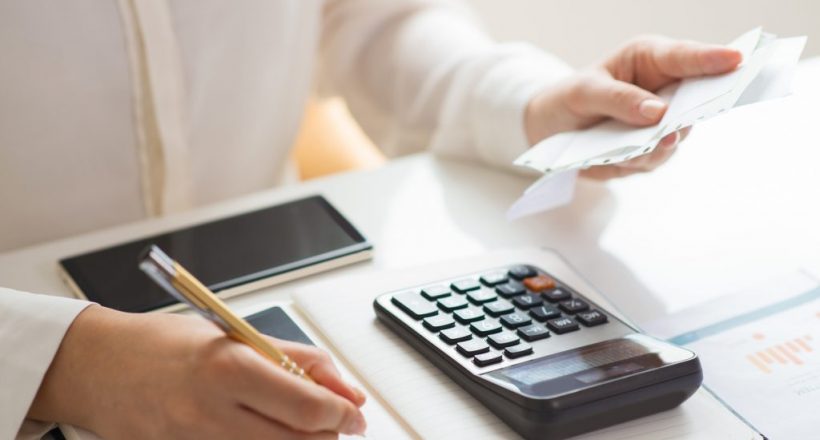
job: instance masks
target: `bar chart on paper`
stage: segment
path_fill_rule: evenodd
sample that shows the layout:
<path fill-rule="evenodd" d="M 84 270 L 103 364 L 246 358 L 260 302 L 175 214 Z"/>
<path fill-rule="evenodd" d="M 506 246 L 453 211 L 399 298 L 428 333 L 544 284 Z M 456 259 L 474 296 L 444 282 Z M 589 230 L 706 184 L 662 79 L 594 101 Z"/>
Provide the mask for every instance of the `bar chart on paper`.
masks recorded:
<path fill-rule="evenodd" d="M 809 362 L 808 355 L 814 351 L 812 345 L 813 339 L 811 335 L 807 334 L 785 342 L 767 347 L 746 356 L 750 363 L 760 370 L 763 374 L 771 374 L 775 368 L 784 368 L 777 365 L 784 365 L 805 366 Z M 758 341 L 764 341 L 767 336 L 763 333 L 755 333 L 751 337 Z"/>
<path fill-rule="evenodd" d="M 820 420 L 810 414 L 820 406 L 820 298 L 820 287 L 817 280 L 801 272 L 786 279 L 774 280 L 756 291 L 747 291 L 674 315 L 664 322 L 648 326 L 656 335 L 693 350 L 699 355 L 704 368 L 704 383 L 720 398 L 769 438 L 802 439 L 820 438 Z"/>

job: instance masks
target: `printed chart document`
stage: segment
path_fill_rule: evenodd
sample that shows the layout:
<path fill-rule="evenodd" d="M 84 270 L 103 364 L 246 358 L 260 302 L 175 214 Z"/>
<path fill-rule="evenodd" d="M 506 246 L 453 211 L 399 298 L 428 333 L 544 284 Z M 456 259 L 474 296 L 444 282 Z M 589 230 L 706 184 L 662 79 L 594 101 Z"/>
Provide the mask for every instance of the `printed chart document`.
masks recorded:
<path fill-rule="evenodd" d="M 294 293 L 295 305 L 326 340 L 327 344 L 368 389 L 408 430 L 412 437 L 430 439 L 510 439 L 519 437 L 498 418 L 390 330 L 377 321 L 372 305 L 374 298 L 385 292 L 487 268 L 508 265 L 512 262 L 528 262 L 549 269 L 564 281 L 576 286 L 586 295 L 603 306 L 610 304 L 595 292 L 553 253 L 537 250 L 518 250 L 442 263 L 430 267 L 388 272 L 361 277 L 349 277 L 301 288 Z M 655 440 L 661 438 L 668 440 L 744 440 L 761 439 L 760 435 L 706 391 L 702 389 L 678 408 L 576 437 L 585 440 Z"/>
<path fill-rule="evenodd" d="M 611 165 L 651 153 L 663 137 L 680 129 L 691 126 L 729 111 L 735 107 L 786 96 L 791 93 L 791 84 L 798 61 L 806 42 L 806 37 L 780 38 L 756 28 L 742 35 L 728 45 L 743 54 L 743 61 L 735 71 L 720 75 L 690 78 L 659 91 L 658 95 L 670 105 L 658 125 L 638 128 L 610 119 L 588 129 L 557 134 L 541 141 L 515 160 L 514 164 L 540 171 L 546 175 L 533 185 L 507 212 L 508 219 L 514 219 L 556 207 L 568 201 L 572 195 L 563 182 L 574 177 L 562 177 L 568 173 L 593 166 Z"/>
<path fill-rule="evenodd" d="M 759 286 L 682 312 L 649 325 L 645 330 L 654 335 L 691 349 L 699 355 L 703 366 L 706 386 L 765 435 L 774 439 L 809 439 L 820 438 L 820 327 L 820 281 L 803 272 L 795 272 Z"/>

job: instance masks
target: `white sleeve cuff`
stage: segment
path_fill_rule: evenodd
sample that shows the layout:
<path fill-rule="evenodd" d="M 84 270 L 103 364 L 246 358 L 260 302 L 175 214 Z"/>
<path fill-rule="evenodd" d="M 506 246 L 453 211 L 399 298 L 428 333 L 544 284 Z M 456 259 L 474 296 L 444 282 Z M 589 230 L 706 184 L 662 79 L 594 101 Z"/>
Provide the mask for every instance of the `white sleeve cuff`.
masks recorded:
<path fill-rule="evenodd" d="M 89 302 L 65 298 L 27 293 L 0 288 L 0 380 L 0 420 L 0 438 L 13 438 L 17 437 L 33 400 L 67 330 L 78 314 L 88 306 Z"/>
<path fill-rule="evenodd" d="M 464 67 L 452 84 L 457 90 L 462 88 L 462 93 L 453 93 L 442 114 L 444 127 L 434 139 L 431 148 L 438 153 L 446 155 L 477 158 L 483 162 L 496 166 L 513 169 L 512 161 L 526 151 L 530 146 L 525 132 L 524 117 L 526 106 L 535 95 L 570 74 L 572 70 L 567 64 L 527 43 L 512 43 L 497 46 L 482 62 L 476 62 Z M 468 131 L 445 129 L 449 125 L 461 126 L 454 121 L 466 123 Z"/>

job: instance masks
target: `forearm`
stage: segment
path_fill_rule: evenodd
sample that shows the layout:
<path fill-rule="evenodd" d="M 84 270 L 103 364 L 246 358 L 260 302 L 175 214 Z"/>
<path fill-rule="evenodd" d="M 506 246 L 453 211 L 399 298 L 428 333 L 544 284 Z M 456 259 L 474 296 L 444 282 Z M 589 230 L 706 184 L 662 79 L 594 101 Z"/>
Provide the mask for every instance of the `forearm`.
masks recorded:
<path fill-rule="evenodd" d="M 513 158 L 530 145 L 524 130 L 525 106 L 536 93 L 569 73 L 570 69 L 564 64 L 532 46 L 524 44 L 498 44 L 489 39 L 462 11 L 428 2 L 417 2 L 414 9 L 398 10 L 395 2 L 389 2 L 397 9 L 392 16 L 384 16 L 379 26 L 373 26 L 366 38 L 360 36 L 368 30 L 358 24 L 363 20 L 349 16 L 331 21 L 338 24 L 328 29 L 323 50 L 324 73 L 346 98 L 354 114 L 371 137 L 390 154 L 403 154 L 428 146 L 438 152 L 499 165 L 509 165 Z M 338 15 L 353 11 L 351 4 L 376 3 L 363 0 L 358 2 L 339 2 L 329 11 Z M 406 5 L 412 2 L 397 2 Z"/>

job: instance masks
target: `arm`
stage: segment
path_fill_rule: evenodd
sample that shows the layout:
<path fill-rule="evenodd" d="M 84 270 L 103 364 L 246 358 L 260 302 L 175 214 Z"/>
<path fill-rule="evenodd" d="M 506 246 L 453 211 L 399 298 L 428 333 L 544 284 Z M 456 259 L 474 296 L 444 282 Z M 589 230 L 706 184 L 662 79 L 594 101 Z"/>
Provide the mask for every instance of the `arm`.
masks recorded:
<path fill-rule="evenodd" d="M 420 1 L 343 0 L 330 2 L 325 10 L 321 58 L 324 84 L 345 97 L 354 115 L 373 140 L 390 155 L 404 154 L 428 147 L 437 153 L 480 161 L 502 167 L 511 167 L 511 161 L 530 146 L 524 130 L 524 113 L 527 104 L 537 92 L 565 77 L 571 72 L 568 66 L 555 58 L 527 44 L 498 44 L 492 41 L 472 22 L 465 11 L 448 4 Z"/>
<path fill-rule="evenodd" d="M 2 395 L 12 406 L 13 414 L 2 411 L 2 438 L 13 438 L 24 417 L 32 421 L 62 422 L 88 429 L 105 438 L 239 438 L 334 439 L 338 433 L 364 433 L 365 423 L 359 408 L 364 402 L 363 394 L 342 381 L 328 356 L 316 348 L 282 341 L 273 341 L 304 367 L 321 386 L 304 381 L 276 366 L 246 345 L 230 340 L 212 324 L 198 317 L 164 314 L 128 314 L 83 302 L 48 297 L 30 308 L 29 318 L 48 328 L 52 323 L 54 306 L 62 300 L 75 314 L 62 322 L 62 331 L 46 338 L 42 329 L 32 324 L 25 335 L 8 331 L 2 333 L 3 343 L 24 346 L 50 347 L 50 356 L 28 357 L 18 366 L 3 357 L 0 380 L 25 383 Z M 25 294 L 20 293 L 4 301 L 11 306 L 28 300 Z M 29 370 L 40 371 L 35 380 Z M 24 324 L 24 316 L 15 319 Z"/>
<path fill-rule="evenodd" d="M 0 421 L 0 438 L 14 438 L 22 428 L 33 438 L 39 438 L 48 428 L 47 424 L 40 426 L 31 422 L 24 424 L 27 410 L 33 401 L 52 359 L 55 355 L 67 330 L 77 315 L 91 303 L 63 298 L 31 294 L 0 288 L 0 371 Z"/>
<path fill-rule="evenodd" d="M 684 77 L 723 73 L 734 69 L 740 61 L 740 53 L 723 47 L 651 37 L 638 38 L 624 46 L 604 62 L 574 74 L 566 65 L 544 52 L 524 44 L 500 44 L 490 41 L 462 12 L 442 2 L 416 1 L 343 0 L 331 2 L 326 10 L 322 50 L 324 81 L 343 94 L 363 128 L 389 154 L 401 154 L 426 146 L 439 153 L 478 160 L 501 167 L 510 167 L 513 159 L 540 140 L 558 132 L 583 128 L 610 116 L 636 126 L 656 124 L 667 108 L 652 92 Z M 650 170 L 667 160 L 688 130 L 667 136 L 653 154 L 621 164 L 587 170 L 582 175 L 601 179 Z"/>

